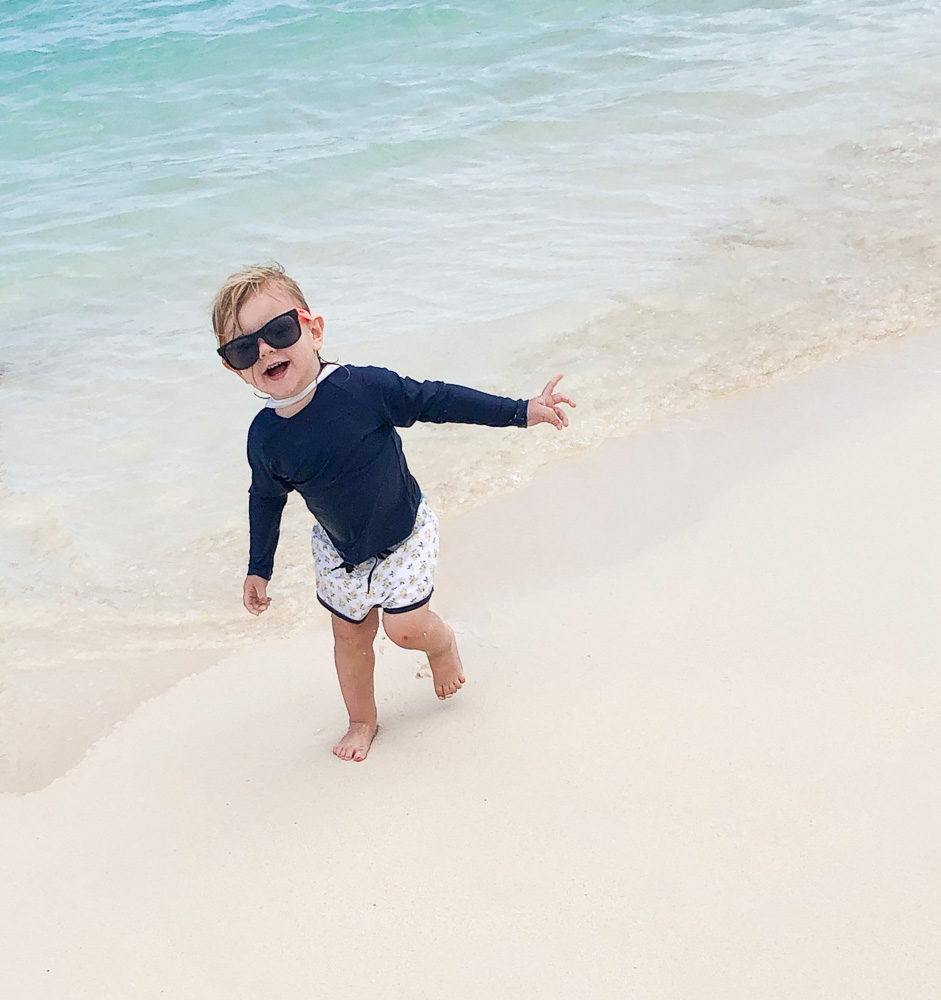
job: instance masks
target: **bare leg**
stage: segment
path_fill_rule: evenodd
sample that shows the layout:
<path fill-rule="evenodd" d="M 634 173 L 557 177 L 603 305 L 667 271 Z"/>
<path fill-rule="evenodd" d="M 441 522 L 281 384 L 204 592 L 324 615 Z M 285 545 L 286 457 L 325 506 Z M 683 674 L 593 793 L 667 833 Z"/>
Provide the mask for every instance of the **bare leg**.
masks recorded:
<path fill-rule="evenodd" d="M 466 681 L 453 629 L 431 610 L 427 604 L 420 608 L 406 613 L 383 615 L 383 628 L 393 642 L 404 648 L 421 650 L 427 654 L 433 676 L 435 691 L 439 699 L 445 699 L 456 693 Z"/>
<path fill-rule="evenodd" d="M 378 611 L 374 608 L 361 624 L 352 624 L 333 615 L 332 620 L 335 645 L 334 650 L 337 673 L 341 690 L 349 715 L 349 728 L 333 749 L 334 754 L 344 760 L 363 761 L 366 757 L 378 728 L 374 689 L 375 655 L 373 645 L 379 622 Z"/>

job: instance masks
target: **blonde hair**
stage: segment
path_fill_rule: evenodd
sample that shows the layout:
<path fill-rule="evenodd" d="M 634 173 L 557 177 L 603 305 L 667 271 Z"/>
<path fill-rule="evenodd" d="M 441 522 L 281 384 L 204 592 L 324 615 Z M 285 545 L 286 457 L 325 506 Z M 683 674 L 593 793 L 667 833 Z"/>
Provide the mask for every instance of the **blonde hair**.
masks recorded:
<path fill-rule="evenodd" d="M 239 332 L 237 317 L 244 303 L 252 296 L 272 287 L 285 291 L 297 304 L 310 311 L 307 301 L 296 282 L 286 274 L 281 264 L 276 263 L 247 267 L 230 275 L 217 292 L 212 304 L 212 317 L 213 331 L 220 346 Z"/>

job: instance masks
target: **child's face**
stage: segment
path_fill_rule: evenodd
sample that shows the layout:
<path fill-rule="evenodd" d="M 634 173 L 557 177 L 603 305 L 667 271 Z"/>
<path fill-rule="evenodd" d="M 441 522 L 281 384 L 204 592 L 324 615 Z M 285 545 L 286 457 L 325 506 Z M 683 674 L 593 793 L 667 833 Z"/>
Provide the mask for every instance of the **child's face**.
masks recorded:
<path fill-rule="evenodd" d="M 274 349 L 259 337 L 258 344 L 259 358 L 251 368 L 236 372 L 244 381 L 276 399 L 285 399 L 303 390 L 317 377 L 319 366 L 317 354 L 323 343 L 323 317 L 315 316 L 309 321 L 301 319 L 301 338 L 289 348 Z M 246 300 L 238 314 L 239 335 L 257 331 L 270 320 L 300 306 L 283 289 L 274 288 L 263 290 Z"/>

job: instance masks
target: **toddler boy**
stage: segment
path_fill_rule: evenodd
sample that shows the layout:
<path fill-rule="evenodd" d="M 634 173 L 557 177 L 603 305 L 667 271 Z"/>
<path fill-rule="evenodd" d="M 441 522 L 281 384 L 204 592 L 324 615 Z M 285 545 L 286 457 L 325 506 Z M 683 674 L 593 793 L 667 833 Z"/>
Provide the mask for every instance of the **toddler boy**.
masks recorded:
<path fill-rule="evenodd" d="M 253 476 L 249 495 L 250 557 L 242 598 L 247 611 L 259 616 L 271 604 L 267 592 L 287 493 L 297 489 L 316 519 L 312 539 L 318 599 L 332 614 L 337 674 L 349 717 L 349 728 L 332 750 L 340 759 L 360 761 L 366 758 L 378 728 L 373 682 L 375 662 L 373 643 L 380 620 L 388 637 L 399 646 L 427 654 L 438 698 L 452 697 L 466 681 L 454 633 L 429 607 L 438 552 L 438 521 L 408 469 L 396 427 L 412 425 L 416 420 L 526 427 L 545 422 L 561 429 L 569 424 L 560 404 L 576 405 L 568 396 L 554 392 L 561 375 L 552 379 L 537 398 L 513 400 L 442 382 L 417 382 L 381 368 L 322 363 L 323 319 L 313 313 L 299 287 L 278 265 L 247 268 L 228 277 L 213 302 L 213 326 L 224 365 L 270 398 L 248 429 L 248 456 Z"/>

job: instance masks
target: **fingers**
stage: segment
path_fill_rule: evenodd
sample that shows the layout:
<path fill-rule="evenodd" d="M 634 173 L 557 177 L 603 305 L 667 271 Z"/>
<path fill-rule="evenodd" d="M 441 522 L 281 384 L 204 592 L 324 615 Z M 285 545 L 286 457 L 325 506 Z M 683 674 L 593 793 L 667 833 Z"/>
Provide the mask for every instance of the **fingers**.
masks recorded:
<path fill-rule="evenodd" d="M 267 600 L 263 602 L 254 596 L 246 596 L 243 600 L 244 607 L 253 615 L 257 616 L 266 610 L 270 601 Z"/>
<path fill-rule="evenodd" d="M 243 589 L 243 605 L 250 613 L 256 616 L 265 611 L 271 603 L 271 599 L 267 597 L 265 585 L 260 585 L 255 581 L 250 579 L 245 582 Z"/>
<path fill-rule="evenodd" d="M 542 393 L 538 398 L 546 405 L 555 408 L 558 404 L 563 403 L 574 408 L 577 405 L 573 399 L 566 394 L 554 392 L 555 388 L 564 375 L 560 374 L 552 378 L 546 385 Z"/>
<path fill-rule="evenodd" d="M 553 425 L 558 431 L 568 426 L 568 419 L 565 413 L 557 407 L 551 407 L 546 409 L 544 416 L 544 421 Z"/>
<path fill-rule="evenodd" d="M 566 414 L 558 407 L 548 406 L 544 404 L 540 404 L 534 411 L 531 416 L 530 424 L 547 423 L 553 425 L 556 429 L 560 430 L 568 426 L 568 419 Z"/>
<path fill-rule="evenodd" d="M 531 426 L 540 423 L 549 423 L 560 430 L 569 426 L 569 420 L 567 415 L 556 402 L 568 402 L 567 398 L 559 398 L 554 396 L 550 397 L 552 403 L 540 398 L 535 399 L 531 401 L 528 413 L 528 425 Z M 574 406 L 574 402 L 568 404 Z"/>
<path fill-rule="evenodd" d="M 560 374 L 550 379 L 546 385 L 541 395 L 532 401 L 536 406 L 530 423 L 543 422 L 551 423 L 558 431 L 570 425 L 567 415 L 561 408 L 560 403 L 573 408 L 577 405 L 569 395 L 553 391 L 564 375 Z"/>

